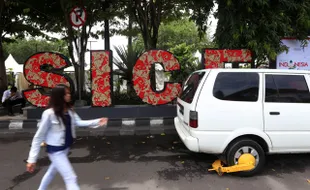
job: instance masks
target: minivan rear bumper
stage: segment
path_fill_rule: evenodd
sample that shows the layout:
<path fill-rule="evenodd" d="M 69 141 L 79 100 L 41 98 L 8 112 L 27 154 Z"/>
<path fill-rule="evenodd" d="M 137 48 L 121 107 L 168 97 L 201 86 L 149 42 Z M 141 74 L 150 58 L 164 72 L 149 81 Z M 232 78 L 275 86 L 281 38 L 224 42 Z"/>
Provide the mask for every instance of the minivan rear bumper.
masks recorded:
<path fill-rule="evenodd" d="M 175 127 L 178 134 L 181 139 L 187 148 L 191 151 L 195 152 L 199 152 L 199 146 L 198 139 L 191 136 L 189 132 L 185 129 L 184 128 L 180 121 L 178 117 L 175 117 L 174 120 Z"/>

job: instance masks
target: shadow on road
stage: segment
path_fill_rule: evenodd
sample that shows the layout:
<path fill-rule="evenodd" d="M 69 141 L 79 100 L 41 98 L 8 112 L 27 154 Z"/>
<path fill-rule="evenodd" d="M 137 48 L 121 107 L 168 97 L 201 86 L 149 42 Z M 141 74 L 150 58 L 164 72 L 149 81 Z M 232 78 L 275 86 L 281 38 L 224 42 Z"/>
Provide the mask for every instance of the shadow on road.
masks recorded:
<path fill-rule="evenodd" d="M 185 177 L 188 181 L 205 177 L 205 175 L 218 175 L 214 172 L 207 172 L 216 157 L 212 155 L 192 153 L 186 149 L 186 148 L 176 135 L 168 135 L 166 136 L 162 136 L 110 137 L 90 137 L 78 138 L 71 149 L 86 149 L 90 152 L 87 156 L 81 157 L 70 157 L 70 161 L 73 163 L 91 163 L 106 160 L 116 163 L 132 162 L 133 164 L 136 162 L 164 162 L 169 163 L 172 167 L 157 170 L 158 177 L 165 180 L 176 181 L 180 179 L 180 177 Z M 283 174 L 289 174 L 295 172 L 303 173 L 306 169 L 310 167 L 310 154 L 301 154 L 295 155 L 272 155 L 267 157 L 267 161 L 264 172 L 260 175 L 271 175 L 279 177 Z M 42 168 L 48 166 L 50 162 L 46 156 L 38 160 L 38 168 L 32 175 L 26 172 L 15 177 L 12 181 L 14 185 L 5 190 L 13 190 L 14 187 L 36 175 Z M 2 144 L 18 141 L 16 139 L 6 140 L 0 140 Z M 126 188 L 110 188 L 101 190 L 109 190 L 126 189 Z M 225 176 L 231 177 L 232 175 L 225 174 Z"/>

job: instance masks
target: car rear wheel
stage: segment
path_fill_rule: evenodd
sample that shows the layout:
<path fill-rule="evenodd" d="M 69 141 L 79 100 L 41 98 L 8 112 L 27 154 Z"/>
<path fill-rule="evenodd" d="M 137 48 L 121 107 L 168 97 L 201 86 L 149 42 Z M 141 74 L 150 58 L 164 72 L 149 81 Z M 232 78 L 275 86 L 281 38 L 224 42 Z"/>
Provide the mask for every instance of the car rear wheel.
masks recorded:
<path fill-rule="evenodd" d="M 244 171 L 235 173 L 235 174 L 240 176 L 249 177 L 259 173 L 262 171 L 265 164 L 266 156 L 265 157 L 265 152 L 260 144 L 257 143 L 257 142 L 250 139 L 241 139 L 237 141 L 232 143 L 229 147 L 226 154 L 227 164 L 230 166 L 237 165 L 240 157 L 244 154 L 251 154 L 255 159 L 255 168 L 249 171 Z"/>

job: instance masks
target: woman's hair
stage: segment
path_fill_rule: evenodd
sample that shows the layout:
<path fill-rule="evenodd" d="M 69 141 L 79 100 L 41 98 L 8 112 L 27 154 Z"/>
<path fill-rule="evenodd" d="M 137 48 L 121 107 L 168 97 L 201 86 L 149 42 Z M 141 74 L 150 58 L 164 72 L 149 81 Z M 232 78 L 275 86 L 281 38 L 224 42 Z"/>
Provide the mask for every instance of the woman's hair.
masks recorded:
<path fill-rule="evenodd" d="M 49 105 L 48 107 L 51 108 L 53 108 L 54 111 L 56 116 L 64 121 L 64 112 L 65 108 L 69 109 L 72 107 L 71 103 L 66 102 L 64 98 L 64 97 L 66 93 L 65 89 L 69 89 L 70 88 L 65 85 L 61 84 L 52 89 L 51 94 Z"/>

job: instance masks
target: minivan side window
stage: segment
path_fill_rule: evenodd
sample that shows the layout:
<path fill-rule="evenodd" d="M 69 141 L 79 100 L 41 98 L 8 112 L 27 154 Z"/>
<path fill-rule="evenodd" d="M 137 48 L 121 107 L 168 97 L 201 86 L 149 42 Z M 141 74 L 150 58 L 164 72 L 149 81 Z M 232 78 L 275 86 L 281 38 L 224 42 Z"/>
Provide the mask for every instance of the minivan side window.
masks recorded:
<path fill-rule="evenodd" d="M 218 99 L 222 100 L 231 101 L 256 102 L 258 100 L 259 84 L 259 77 L 258 73 L 244 72 L 221 72 L 223 73 L 219 73 L 216 79 L 213 90 L 213 96 Z"/>
<path fill-rule="evenodd" d="M 201 80 L 205 74 L 205 72 L 195 72 L 197 73 L 193 73 L 184 84 L 181 92 L 179 98 L 184 101 L 188 103 L 192 103 L 194 96 L 201 81 Z"/>
<path fill-rule="evenodd" d="M 265 102 L 291 103 L 310 103 L 310 94 L 309 89 L 304 76 L 302 75 L 272 75 L 269 74 L 265 75 Z"/>

